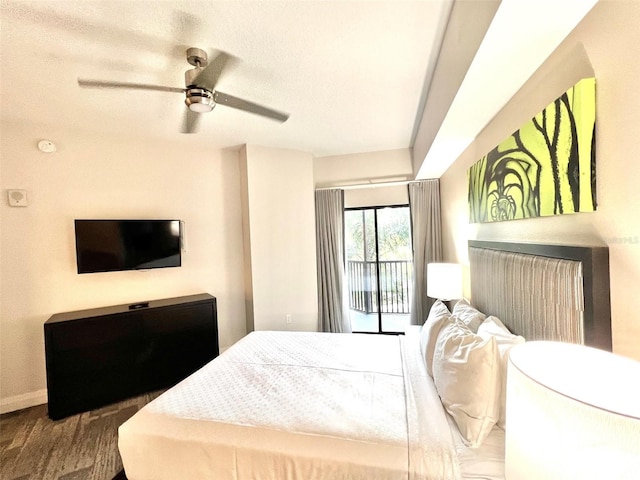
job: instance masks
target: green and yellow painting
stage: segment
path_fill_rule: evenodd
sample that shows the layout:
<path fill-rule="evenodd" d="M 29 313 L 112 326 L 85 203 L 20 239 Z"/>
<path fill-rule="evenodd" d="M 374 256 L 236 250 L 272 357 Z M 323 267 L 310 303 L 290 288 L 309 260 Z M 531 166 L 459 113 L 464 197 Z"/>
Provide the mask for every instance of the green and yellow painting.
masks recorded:
<path fill-rule="evenodd" d="M 470 223 L 480 223 L 573 213 L 596 211 L 595 132 L 595 78 L 586 78 L 581 80 L 471 167 L 468 172 Z"/>

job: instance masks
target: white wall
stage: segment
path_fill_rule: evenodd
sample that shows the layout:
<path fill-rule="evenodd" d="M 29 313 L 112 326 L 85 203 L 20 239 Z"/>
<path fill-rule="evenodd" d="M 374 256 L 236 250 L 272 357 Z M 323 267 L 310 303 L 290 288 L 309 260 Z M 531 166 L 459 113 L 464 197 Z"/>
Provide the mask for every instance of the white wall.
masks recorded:
<path fill-rule="evenodd" d="M 408 188 L 406 184 L 393 186 L 364 188 L 352 189 L 348 189 L 344 191 L 344 204 L 345 208 L 369 207 L 374 206 L 399 205 L 408 204 Z"/>
<path fill-rule="evenodd" d="M 317 188 L 391 182 L 411 180 L 413 176 L 411 153 L 411 149 L 393 150 L 336 156 L 318 157 L 314 159 L 314 180 Z M 408 194 L 406 185 L 398 186 L 380 186 L 368 188 L 345 189 L 345 207 L 378 206 L 404 204 L 408 203 Z"/>
<path fill-rule="evenodd" d="M 246 331 L 250 332 L 255 330 L 253 303 L 253 280 L 251 254 L 251 234 L 249 212 L 249 195 L 247 153 L 247 148 L 245 144 L 239 152 L 240 158 L 241 196 L 242 226 L 243 238 L 243 263 L 244 267 L 243 271 L 244 281 L 244 296 L 246 316 Z"/>
<path fill-rule="evenodd" d="M 640 2 L 601 1 L 596 6 L 442 177 L 441 186 L 445 255 L 447 260 L 468 262 L 467 239 L 577 244 L 605 244 L 609 245 L 610 259 L 613 344 L 614 351 L 640 360 L 640 316 L 636 308 L 638 286 L 640 282 L 640 190 L 637 179 L 640 148 L 637 138 L 640 127 L 640 91 L 637 86 L 640 76 Z M 581 78 L 595 73 L 597 84 L 597 146 L 597 188 L 598 208 L 596 212 L 478 225 L 468 225 L 467 186 L 466 169 Z"/>
<path fill-rule="evenodd" d="M 217 297 L 220 347 L 225 348 L 246 334 L 243 283 L 243 267 L 239 156 L 237 151 L 193 149 L 186 144 L 154 143 L 134 138 L 114 138 L 61 129 L 57 130 L 38 126 L 3 123 L 0 150 L 2 174 L 0 212 L 1 221 L 0 388 L 0 408 L 5 411 L 46 401 L 43 324 L 52 314 L 65 311 L 207 292 Z M 73 222 L 74 218 L 176 218 L 186 221 L 187 247 L 182 267 L 138 272 L 114 272 L 78 275 L 76 271 Z M 25 208 L 8 207 L 6 189 L 20 188 L 28 190 L 29 206 Z M 58 152 L 44 155 L 35 148 L 39 138 L 49 138 L 57 144 Z"/>
<path fill-rule="evenodd" d="M 244 238 L 250 270 L 245 273 L 247 284 L 246 297 L 251 304 L 248 308 L 253 318 L 249 321 L 255 330 L 295 330 L 318 331 L 318 319 L 315 229 L 315 207 L 313 189 L 313 158 L 310 154 L 296 151 L 247 145 L 242 155 L 243 186 L 243 205 L 245 221 Z M 286 324 L 285 315 L 291 315 L 291 324 Z"/>

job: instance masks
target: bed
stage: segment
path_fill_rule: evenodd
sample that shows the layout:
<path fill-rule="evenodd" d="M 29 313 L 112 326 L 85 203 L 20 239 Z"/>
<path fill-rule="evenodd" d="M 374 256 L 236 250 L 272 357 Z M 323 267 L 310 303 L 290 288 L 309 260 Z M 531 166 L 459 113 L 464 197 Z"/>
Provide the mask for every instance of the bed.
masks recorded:
<path fill-rule="evenodd" d="M 469 247 L 472 277 L 472 297 L 482 308 L 459 301 L 461 310 L 454 316 L 438 301 L 423 326 L 412 327 L 400 336 L 298 332 L 252 332 L 213 361 L 141 409 L 119 428 L 119 448 L 128 480 L 199 479 L 271 479 L 428 480 L 480 478 L 504 479 L 504 422 L 496 406 L 483 425 L 466 428 L 468 413 L 451 408 L 449 392 L 473 403 L 488 390 L 497 405 L 504 378 L 493 380 L 489 389 L 484 383 L 467 386 L 463 377 L 447 373 L 452 364 L 448 352 L 459 336 L 441 334 L 446 329 L 473 327 L 479 343 L 492 345 L 493 371 L 500 375 L 502 349 L 493 335 L 479 336 L 496 313 L 509 329 L 509 340 L 519 341 L 523 315 L 542 327 L 526 327 L 527 339 L 557 339 L 604 346 L 610 341 L 610 317 L 601 302 L 595 305 L 590 297 L 595 290 L 608 292 L 608 258 L 605 247 L 586 248 L 593 256 L 548 263 L 548 259 L 568 254 L 556 246 L 525 253 L 514 251 L 514 245 L 473 241 Z M 542 288 L 541 301 L 532 300 L 531 294 L 514 298 L 504 292 L 531 292 L 527 282 Z M 433 326 L 440 320 L 443 326 L 434 334 Z M 473 382 L 485 377 L 474 372 Z M 493 277 L 490 282 L 478 275 Z M 484 285 L 480 292 L 473 284 Z M 481 321 L 474 312 L 483 313 Z"/>

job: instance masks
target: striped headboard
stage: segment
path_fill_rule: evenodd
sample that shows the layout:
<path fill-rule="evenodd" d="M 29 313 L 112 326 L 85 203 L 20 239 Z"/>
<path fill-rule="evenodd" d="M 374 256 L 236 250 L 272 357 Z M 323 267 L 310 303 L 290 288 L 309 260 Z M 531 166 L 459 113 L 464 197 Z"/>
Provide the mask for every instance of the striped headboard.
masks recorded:
<path fill-rule="evenodd" d="M 471 277 L 471 299 L 474 306 L 488 315 L 496 315 L 512 332 L 522 335 L 528 340 L 554 340 L 588 345 L 612 351 L 608 246 L 585 247 L 581 246 L 523 244 L 470 240 L 469 253 Z"/>

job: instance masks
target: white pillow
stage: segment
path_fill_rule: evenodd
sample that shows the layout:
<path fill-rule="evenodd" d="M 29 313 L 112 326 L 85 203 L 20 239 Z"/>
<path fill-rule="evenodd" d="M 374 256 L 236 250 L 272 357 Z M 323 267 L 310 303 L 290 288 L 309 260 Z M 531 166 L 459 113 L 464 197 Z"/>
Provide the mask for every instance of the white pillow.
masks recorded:
<path fill-rule="evenodd" d="M 478 334 L 483 338 L 493 337 L 496 342 L 501 360 L 500 410 L 500 414 L 497 425 L 503 429 L 506 427 L 506 392 L 507 368 L 509 353 L 512 347 L 525 342 L 524 337 L 512 334 L 504 324 L 496 316 L 488 316 L 478 329 Z"/>
<path fill-rule="evenodd" d="M 425 361 L 428 374 L 433 377 L 432 369 L 433 356 L 438 335 L 443 325 L 451 319 L 451 313 L 445 304 L 441 300 L 436 300 L 430 310 L 428 317 L 423 326 L 421 331 L 420 342 L 421 354 Z"/>
<path fill-rule="evenodd" d="M 479 327 L 486 317 L 486 315 L 470 305 L 466 299 L 461 299 L 455 304 L 452 314 L 459 319 L 470 328 L 472 332 L 476 333 Z"/>
<path fill-rule="evenodd" d="M 437 391 L 445 408 L 454 419 L 465 442 L 472 447 L 480 446 L 498 420 L 500 412 L 499 396 L 500 392 L 500 359 L 495 339 L 491 337 L 485 339 L 473 333 L 466 325 L 459 321 L 454 321 L 443 326 L 437 339 L 433 363 L 433 376 Z"/>

